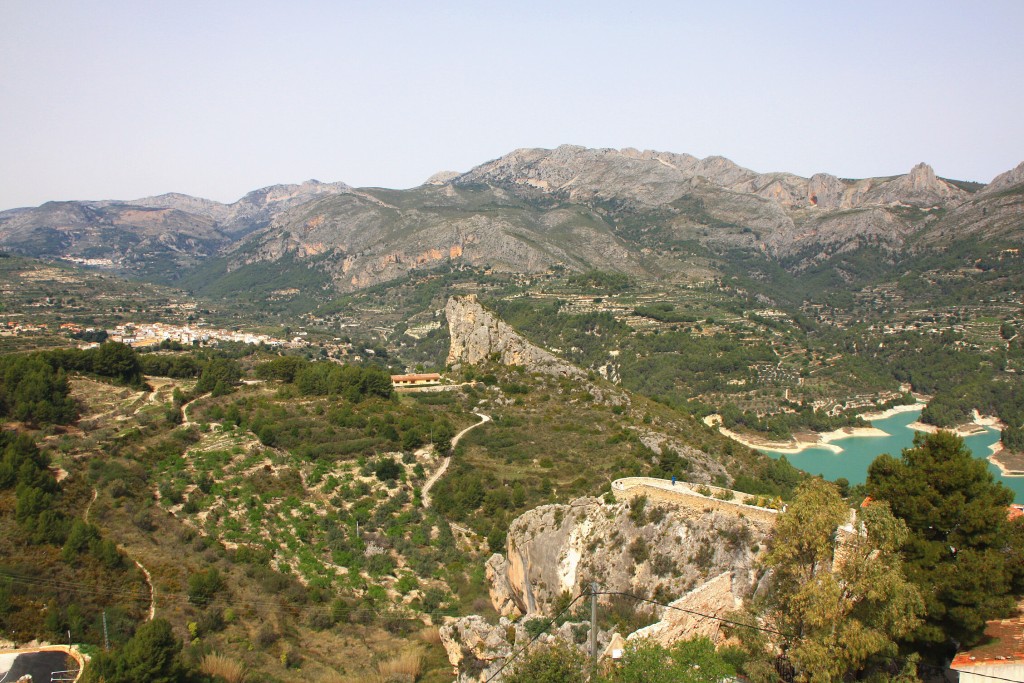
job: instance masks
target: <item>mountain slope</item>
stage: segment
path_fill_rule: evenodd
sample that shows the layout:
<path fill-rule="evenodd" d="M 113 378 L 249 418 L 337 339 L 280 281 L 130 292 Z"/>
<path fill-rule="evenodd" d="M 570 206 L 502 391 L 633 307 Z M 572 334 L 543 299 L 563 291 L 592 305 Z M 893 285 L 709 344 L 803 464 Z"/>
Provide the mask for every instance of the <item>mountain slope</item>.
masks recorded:
<path fill-rule="evenodd" d="M 230 246 L 236 239 L 264 226 L 278 213 L 322 196 L 347 191 L 349 187 L 343 183 L 326 184 L 312 180 L 299 185 L 276 185 L 251 192 L 236 202 L 226 205 L 211 200 L 175 193 L 128 201 L 83 201 L 49 202 L 38 207 L 0 212 L 0 245 L 18 253 L 35 257 L 90 260 L 91 264 L 113 269 L 122 273 L 163 280 L 177 279 L 181 273 Z"/>
<path fill-rule="evenodd" d="M 796 274 L 826 264 L 837 256 L 870 247 L 891 263 L 905 255 L 962 239 L 1010 242 L 1021 238 L 1024 168 L 999 175 L 989 186 L 940 178 L 924 163 L 904 175 L 853 180 L 822 173 L 805 178 L 787 172 L 757 173 L 724 158 L 651 151 L 596 149 L 565 145 L 554 149 L 519 149 L 461 174 L 439 173 L 422 186 L 404 191 L 310 182 L 257 189 L 230 206 L 175 193 L 127 202 L 63 202 L 0 213 L 0 245 L 32 256 L 107 259 L 110 266 L 145 278 L 178 279 L 195 267 L 211 268 L 199 279 L 210 284 L 242 268 L 258 279 L 263 263 L 312 270 L 335 291 L 349 291 L 387 282 L 415 270 L 440 265 L 469 265 L 509 272 L 535 273 L 558 267 L 574 270 L 602 269 L 650 279 L 705 277 L 709 267 L 727 271 L 736 260 L 758 254 Z M 693 258 L 706 259 L 697 269 Z"/>

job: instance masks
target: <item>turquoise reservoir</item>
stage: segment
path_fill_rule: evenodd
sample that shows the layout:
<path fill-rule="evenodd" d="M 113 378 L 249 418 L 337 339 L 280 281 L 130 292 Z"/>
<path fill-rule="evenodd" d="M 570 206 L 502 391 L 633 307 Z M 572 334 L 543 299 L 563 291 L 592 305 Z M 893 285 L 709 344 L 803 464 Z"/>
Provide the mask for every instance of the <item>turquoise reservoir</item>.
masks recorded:
<path fill-rule="evenodd" d="M 903 448 L 911 447 L 915 432 L 908 426 L 919 418 L 920 411 L 900 413 L 884 419 L 872 421 L 872 426 L 886 432 L 889 436 L 851 436 L 832 441 L 831 444 L 842 449 L 838 454 L 823 448 L 809 448 L 796 454 L 785 454 L 790 463 L 808 473 L 821 475 L 830 481 L 843 476 L 852 484 L 864 483 L 868 467 L 878 455 L 886 452 L 898 458 Z M 992 453 L 991 446 L 999 441 L 1000 431 L 987 427 L 983 432 L 965 438 L 965 443 L 976 457 L 985 459 Z M 1014 491 L 1017 503 L 1024 503 L 1024 477 L 1003 477 L 996 465 L 987 464 L 995 479 Z M 781 454 L 765 450 L 766 455 L 777 458 Z"/>

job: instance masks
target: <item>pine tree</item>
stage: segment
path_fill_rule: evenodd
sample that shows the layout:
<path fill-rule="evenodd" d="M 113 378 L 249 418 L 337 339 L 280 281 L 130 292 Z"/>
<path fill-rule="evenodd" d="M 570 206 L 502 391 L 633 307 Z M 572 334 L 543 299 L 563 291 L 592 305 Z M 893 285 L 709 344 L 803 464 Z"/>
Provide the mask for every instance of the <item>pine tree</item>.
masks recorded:
<path fill-rule="evenodd" d="M 1007 616 L 1015 606 L 1014 592 L 1021 590 L 1023 568 L 1012 559 L 1022 557 L 1024 537 L 1007 519 L 1007 506 L 1013 501 L 1013 493 L 994 480 L 984 460 L 975 459 L 960 437 L 945 431 L 931 435 L 915 437 L 914 448 L 905 449 L 900 460 L 888 455 L 879 456 L 869 469 L 867 488 L 873 498 L 888 501 L 895 515 L 906 523 L 911 533 L 903 553 L 909 578 L 919 586 L 927 604 L 927 619 L 911 636 L 917 647 L 938 658 L 955 643 L 970 646 L 980 641 L 987 620 Z"/>

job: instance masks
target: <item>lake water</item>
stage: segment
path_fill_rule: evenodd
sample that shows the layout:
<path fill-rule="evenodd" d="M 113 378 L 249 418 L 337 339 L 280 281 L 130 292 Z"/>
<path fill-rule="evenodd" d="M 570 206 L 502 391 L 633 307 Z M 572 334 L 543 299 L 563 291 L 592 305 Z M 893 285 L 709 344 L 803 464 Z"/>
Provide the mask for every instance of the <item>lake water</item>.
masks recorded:
<path fill-rule="evenodd" d="M 885 432 L 890 436 L 852 436 L 833 441 L 832 445 L 842 448 L 842 452 L 837 453 L 821 448 L 809 448 L 797 454 L 785 454 L 791 464 L 811 474 L 819 474 L 830 481 L 843 476 L 852 484 L 864 483 L 868 467 L 879 454 L 888 453 L 898 458 L 903 448 L 911 447 L 915 432 L 908 426 L 919 418 L 920 411 L 901 413 L 885 419 L 873 421 L 871 425 Z M 965 443 L 978 458 L 987 458 L 992 452 L 990 447 L 1000 440 L 1000 431 L 987 427 L 983 433 L 965 437 Z M 997 467 L 988 462 L 989 469 L 996 479 L 1015 492 L 1016 501 L 1024 503 L 1024 477 L 1003 477 Z M 778 458 L 781 454 L 763 451 L 772 457 Z"/>

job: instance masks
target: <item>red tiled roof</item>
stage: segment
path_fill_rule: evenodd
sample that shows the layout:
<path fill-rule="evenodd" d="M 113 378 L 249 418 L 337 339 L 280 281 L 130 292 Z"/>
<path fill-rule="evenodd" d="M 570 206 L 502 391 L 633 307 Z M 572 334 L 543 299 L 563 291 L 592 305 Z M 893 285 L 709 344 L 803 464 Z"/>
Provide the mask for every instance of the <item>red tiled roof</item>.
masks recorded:
<path fill-rule="evenodd" d="M 1009 506 L 1008 515 L 1008 520 L 1012 521 L 1021 517 L 1024 517 L 1024 505 L 1018 504 L 1013 504 Z"/>
<path fill-rule="evenodd" d="M 416 374 L 392 375 L 391 378 L 392 382 L 407 381 L 405 382 L 416 381 L 423 381 L 440 380 L 440 374 L 436 373 L 426 373 L 424 374 Z"/>
<path fill-rule="evenodd" d="M 1014 616 L 1007 619 L 988 621 L 985 631 L 986 643 L 967 651 L 958 652 L 950 665 L 951 669 L 961 669 L 965 667 L 984 665 L 993 665 L 1024 662 L 1024 602 L 1022 602 Z"/>

